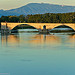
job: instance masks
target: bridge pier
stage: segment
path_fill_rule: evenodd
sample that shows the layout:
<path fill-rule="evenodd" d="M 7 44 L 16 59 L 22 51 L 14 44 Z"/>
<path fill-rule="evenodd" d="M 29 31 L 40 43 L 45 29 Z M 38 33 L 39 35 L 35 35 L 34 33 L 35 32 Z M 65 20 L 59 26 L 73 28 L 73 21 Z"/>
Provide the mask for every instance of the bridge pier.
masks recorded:
<path fill-rule="evenodd" d="M 11 33 L 11 32 L 8 27 L 6 22 L 6 25 L 1 25 L 1 34 L 4 34 L 2 35 L 7 34 Z"/>
<path fill-rule="evenodd" d="M 49 34 L 49 30 L 47 28 L 46 30 L 46 25 L 44 25 L 42 30 L 41 28 L 39 31 L 40 34 Z"/>
<path fill-rule="evenodd" d="M 44 30 L 39 30 L 39 33 L 42 34 L 49 34 L 49 30 L 47 29 L 42 29 Z"/>

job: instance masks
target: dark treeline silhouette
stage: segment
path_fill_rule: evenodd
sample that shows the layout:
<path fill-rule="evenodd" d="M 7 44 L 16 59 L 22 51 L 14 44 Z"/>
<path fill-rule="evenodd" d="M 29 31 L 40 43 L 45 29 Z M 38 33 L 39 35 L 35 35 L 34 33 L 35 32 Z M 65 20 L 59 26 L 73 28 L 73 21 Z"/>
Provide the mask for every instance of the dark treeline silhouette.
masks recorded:
<path fill-rule="evenodd" d="M 57 14 L 52 13 L 40 14 L 30 15 L 24 16 L 26 15 L 14 16 L 3 16 L 0 18 L 0 22 L 6 22 L 4 21 L 9 22 L 18 22 L 31 23 L 75 23 L 75 12 L 73 13 L 55 13 Z"/>

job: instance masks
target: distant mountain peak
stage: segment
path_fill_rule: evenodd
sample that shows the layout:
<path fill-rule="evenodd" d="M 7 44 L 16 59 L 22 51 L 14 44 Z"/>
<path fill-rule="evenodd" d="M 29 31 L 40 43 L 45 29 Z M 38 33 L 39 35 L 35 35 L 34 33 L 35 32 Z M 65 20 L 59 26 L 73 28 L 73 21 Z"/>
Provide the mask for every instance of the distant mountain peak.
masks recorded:
<path fill-rule="evenodd" d="M 62 13 L 75 12 L 75 6 L 71 6 L 61 5 L 54 4 L 44 3 L 30 3 L 26 5 L 19 8 L 9 10 L 5 10 L 4 12 L 4 10 L 0 10 L 0 16 L 5 15 L 3 16 L 13 15 L 17 15 L 18 16 L 22 14 L 26 15 L 31 14 L 35 14 L 39 13 L 37 14 L 51 13 Z"/>

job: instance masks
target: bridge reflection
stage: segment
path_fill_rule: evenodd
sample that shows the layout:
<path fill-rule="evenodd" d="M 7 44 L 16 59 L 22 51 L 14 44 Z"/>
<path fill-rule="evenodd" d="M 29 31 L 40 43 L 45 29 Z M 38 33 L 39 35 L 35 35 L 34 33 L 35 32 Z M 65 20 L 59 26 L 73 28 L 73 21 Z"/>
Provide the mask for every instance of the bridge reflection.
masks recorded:
<path fill-rule="evenodd" d="M 11 45 L 12 43 L 12 45 L 19 44 L 19 37 L 15 35 L 2 35 L 1 38 L 2 45 L 7 44 Z"/>
<path fill-rule="evenodd" d="M 75 39 L 75 35 L 72 35 L 68 37 L 72 40 Z"/>
<path fill-rule="evenodd" d="M 69 35 L 69 41 L 67 42 L 71 43 L 71 46 L 74 47 L 75 47 L 75 35 L 71 35 L 70 37 Z"/>
<path fill-rule="evenodd" d="M 41 44 L 39 45 L 44 44 L 59 44 L 57 43 L 61 41 L 60 38 L 54 35 L 49 35 L 37 34 L 38 35 L 34 35 L 30 37 L 26 37 L 28 38 L 28 40 L 24 39 L 25 38 L 18 36 L 20 35 L 7 35 L 1 36 L 2 46 L 4 44 L 15 45 L 20 43 L 24 43 L 24 44 L 28 43 L 29 44 L 34 44 L 32 45 L 36 44 L 35 45 Z"/>
<path fill-rule="evenodd" d="M 60 38 L 54 35 L 48 35 L 38 34 L 36 35 L 30 38 L 32 39 L 28 42 L 31 43 L 32 43 L 36 45 L 39 44 L 57 44 L 61 41 Z"/>
<path fill-rule="evenodd" d="M 64 35 L 66 36 L 60 35 L 49 35 L 51 34 L 47 35 L 39 34 L 35 34 L 30 36 L 26 35 L 21 36 L 19 35 L 7 35 L 1 36 L 1 39 L 2 45 L 15 45 L 13 46 L 19 45 L 23 45 L 27 44 L 35 46 L 38 45 L 45 45 L 43 44 L 49 45 L 53 45 L 54 46 L 59 45 L 59 46 L 64 43 L 70 43 L 71 46 L 71 42 L 73 44 L 75 44 L 75 35 Z"/>

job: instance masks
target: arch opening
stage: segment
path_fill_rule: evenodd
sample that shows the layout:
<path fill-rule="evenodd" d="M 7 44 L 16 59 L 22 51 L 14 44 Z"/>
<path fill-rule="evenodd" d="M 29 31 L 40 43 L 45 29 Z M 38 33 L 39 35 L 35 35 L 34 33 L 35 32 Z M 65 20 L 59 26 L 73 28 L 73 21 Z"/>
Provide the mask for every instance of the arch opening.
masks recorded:
<path fill-rule="evenodd" d="M 14 32 L 18 32 L 18 29 L 36 29 L 37 31 L 39 30 L 34 27 L 30 25 L 26 24 L 21 24 L 16 26 L 11 30 L 12 34 Z"/>
<path fill-rule="evenodd" d="M 56 32 L 54 33 L 59 32 L 74 32 L 74 29 L 69 26 L 65 25 L 59 25 L 61 26 L 57 26 L 52 29 L 51 28 L 51 32 Z"/>

